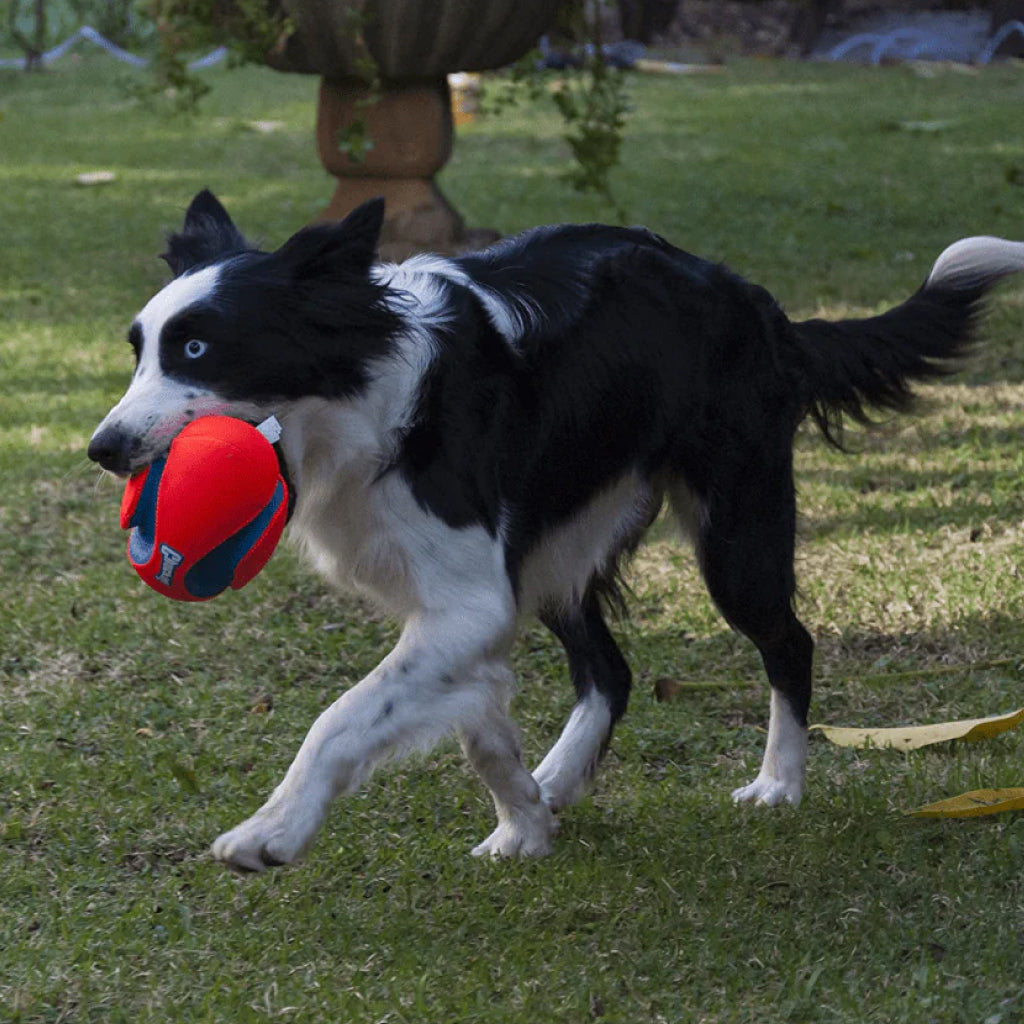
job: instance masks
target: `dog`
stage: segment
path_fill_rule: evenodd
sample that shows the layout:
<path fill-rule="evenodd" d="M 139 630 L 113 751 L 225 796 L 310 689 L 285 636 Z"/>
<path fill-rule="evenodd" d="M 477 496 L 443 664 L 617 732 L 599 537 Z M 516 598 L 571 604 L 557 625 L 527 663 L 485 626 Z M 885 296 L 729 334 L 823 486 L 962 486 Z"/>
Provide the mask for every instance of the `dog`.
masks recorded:
<path fill-rule="evenodd" d="M 757 645 L 770 685 L 769 727 L 757 778 L 732 793 L 736 802 L 799 804 L 804 786 L 813 641 L 795 614 L 793 434 L 807 416 L 839 447 L 845 418 L 866 422 L 872 410 L 908 410 L 914 383 L 952 373 L 972 349 L 985 293 L 1002 276 L 1024 269 L 1024 244 L 988 237 L 963 238 L 942 252 L 919 291 L 889 312 L 863 319 L 791 321 L 767 291 L 642 229 L 591 225 L 540 227 L 459 258 L 420 254 L 396 265 L 375 262 L 384 201 L 369 201 L 339 222 L 308 225 L 271 253 L 247 243 L 218 199 L 205 190 L 195 197 L 164 255 L 174 278 L 143 307 L 127 333 L 137 362 L 127 392 L 95 430 L 87 455 L 115 475 L 132 474 L 166 453 L 171 439 L 191 419 L 216 412 L 256 423 L 273 413 L 281 423 L 280 459 L 297 495 L 290 530 L 318 572 L 370 597 L 403 623 L 399 641 L 378 667 L 318 716 L 281 783 L 257 813 L 213 842 L 213 856 L 241 870 L 292 863 L 308 849 L 336 795 L 354 790 L 378 763 L 454 734 L 495 801 L 497 828 L 472 852 L 497 857 L 547 854 L 560 812 L 584 794 L 628 702 L 632 674 L 606 623 L 607 605 L 619 595 L 617 571 L 667 502 L 693 547 L 708 591 L 727 622 Z M 556 743 L 532 773 L 524 765 L 508 706 L 513 682 L 508 653 L 520 619 L 536 615 L 564 646 L 577 701 Z"/>

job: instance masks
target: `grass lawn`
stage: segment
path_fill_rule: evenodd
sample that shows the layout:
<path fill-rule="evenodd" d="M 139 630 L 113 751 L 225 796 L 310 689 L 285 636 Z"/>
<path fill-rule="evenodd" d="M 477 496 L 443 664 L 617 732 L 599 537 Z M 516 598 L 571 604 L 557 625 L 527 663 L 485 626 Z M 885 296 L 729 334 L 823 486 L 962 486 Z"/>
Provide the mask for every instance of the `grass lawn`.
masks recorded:
<path fill-rule="evenodd" d="M 119 488 L 84 459 L 90 430 L 124 388 L 131 364 L 124 333 L 133 314 L 166 277 L 154 255 L 196 189 L 213 187 L 247 233 L 274 246 L 316 213 L 332 191 L 315 158 L 312 134 L 316 81 L 255 70 L 210 72 L 215 91 L 196 119 L 156 118 L 122 96 L 112 63 L 89 57 L 36 76 L 0 72 L 0 1021 L 55 1022 L 544 1022 L 1024 1022 L 1024 814 L 946 822 L 906 818 L 906 809 L 972 788 L 1024 785 L 1024 730 L 978 744 L 900 754 L 812 745 L 808 796 L 800 811 L 732 808 L 727 793 L 757 772 L 768 694 L 753 648 L 729 632 L 706 598 L 688 553 L 658 532 L 636 559 L 634 617 L 617 628 L 637 675 L 635 698 L 593 796 L 565 815 L 554 855 L 533 863 L 479 863 L 467 851 L 491 829 L 490 801 L 451 746 L 377 774 L 361 795 L 338 804 L 306 865 L 242 879 L 210 861 L 208 843 L 257 807 L 281 775 L 318 709 L 371 668 L 395 637 L 394 624 L 312 579 L 286 547 L 248 589 L 202 606 L 177 606 L 146 590 L 126 564 L 117 518 Z M 643 78 L 616 189 L 631 218 L 770 287 L 795 316 L 869 314 L 908 296 L 945 244 L 964 234 L 1024 235 L 1024 70 L 861 69 L 746 62 L 710 78 Z M 921 416 L 851 436 L 853 456 L 832 453 L 809 428 L 799 438 L 801 616 L 819 642 L 815 720 L 848 725 L 902 724 L 995 714 L 1024 704 L 1024 485 L 1024 281 L 1001 287 L 988 322 L 990 343 L 960 379 L 926 389 Z M 528 109 L 462 130 L 442 185 L 470 222 L 509 231 L 551 220 L 601 219 L 604 211 L 559 182 L 568 155 L 548 110 Z M 552 743 L 572 701 L 558 648 L 539 628 L 519 642 L 517 715 L 531 762 Z M 695 684 L 671 704 L 654 701 L 656 679 Z M 118 176 L 105 187 L 76 187 L 75 175 L 100 168 Z M 269 135 L 252 129 L 255 119 L 281 122 Z"/>

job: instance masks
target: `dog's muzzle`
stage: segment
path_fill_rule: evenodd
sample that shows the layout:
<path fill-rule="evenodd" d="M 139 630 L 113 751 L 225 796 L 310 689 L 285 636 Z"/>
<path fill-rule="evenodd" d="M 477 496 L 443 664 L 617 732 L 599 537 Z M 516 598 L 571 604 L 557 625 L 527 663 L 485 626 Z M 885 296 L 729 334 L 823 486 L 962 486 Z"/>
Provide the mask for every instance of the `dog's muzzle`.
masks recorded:
<path fill-rule="evenodd" d="M 134 446 L 132 437 L 116 426 L 108 426 L 96 432 L 91 439 L 87 451 L 89 459 L 97 463 L 105 470 L 120 475 L 127 475 L 132 467 L 130 461 Z"/>

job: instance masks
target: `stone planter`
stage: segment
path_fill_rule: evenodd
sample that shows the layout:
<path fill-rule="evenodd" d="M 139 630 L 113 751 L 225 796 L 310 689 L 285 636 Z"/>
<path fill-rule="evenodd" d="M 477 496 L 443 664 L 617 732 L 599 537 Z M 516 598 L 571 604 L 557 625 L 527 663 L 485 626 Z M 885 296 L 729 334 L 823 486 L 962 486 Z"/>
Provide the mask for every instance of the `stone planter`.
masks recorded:
<path fill-rule="evenodd" d="M 398 259 L 417 251 L 455 252 L 489 240 L 478 232 L 467 232 L 461 218 L 437 188 L 433 178 L 451 156 L 453 137 L 452 108 L 446 75 L 458 71 L 478 71 L 505 66 L 529 50 L 549 26 L 558 4 L 552 0 L 284 0 L 284 8 L 296 29 L 281 47 L 267 56 L 267 64 L 279 70 L 321 75 L 316 135 L 319 155 L 324 167 L 337 179 L 336 191 L 321 216 L 325 220 L 341 217 L 367 198 L 383 194 L 388 204 L 381 253 L 385 259 Z M 363 161 L 355 162 L 338 149 L 339 132 L 358 115 L 365 119 L 373 145 Z M 367 56 L 376 64 L 383 84 L 378 99 L 371 95 L 367 82 Z"/>

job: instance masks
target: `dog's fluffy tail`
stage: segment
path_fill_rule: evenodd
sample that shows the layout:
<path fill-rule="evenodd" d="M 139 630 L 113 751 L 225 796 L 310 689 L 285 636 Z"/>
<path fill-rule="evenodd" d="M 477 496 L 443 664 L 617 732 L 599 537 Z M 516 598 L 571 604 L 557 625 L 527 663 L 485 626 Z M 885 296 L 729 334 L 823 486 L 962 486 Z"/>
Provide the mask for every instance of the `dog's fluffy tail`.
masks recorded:
<path fill-rule="evenodd" d="M 806 408 L 830 442 L 842 448 L 842 424 L 845 416 L 867 423 L 870 409 L 907 410 L 913 402 L 912 383 L 937 378 L 956 371 L 975 344 L 975 330 L 986 292 L 1005 275 L 1024 270 L 1024 243 L 985 236 L 965 238 L 949 246 L 937 259 L 925 283 L 909 300 L 881 315 L 864 319 L 836 321 L 812 320 L 791 324 L 809 387 Z"/>

